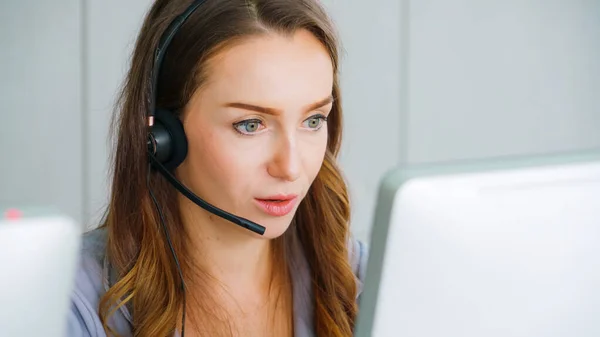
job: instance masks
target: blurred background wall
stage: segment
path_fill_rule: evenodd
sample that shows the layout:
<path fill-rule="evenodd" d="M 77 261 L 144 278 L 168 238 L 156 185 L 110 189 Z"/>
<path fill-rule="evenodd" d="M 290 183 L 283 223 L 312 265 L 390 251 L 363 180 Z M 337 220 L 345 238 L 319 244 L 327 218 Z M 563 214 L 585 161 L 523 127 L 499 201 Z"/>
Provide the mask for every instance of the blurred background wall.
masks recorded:
<path fill-rule="evenodd" d="M 345 141 L 340 160 L 350 186 L 353 209 L 353 231 L 358 237 L 368 240 L 379 180 L 384 173 L 396 165 L 456 161 L 484 158 L 566 152 L 600 147 L 600 0 L 324 0 L 338 26 L 344 48 L 342 59 L 342 84 L 345 113 Z M 3 0 L 0 4 L 0 100 L 2 104 L 0 142 L 0 205 L 54 205 L 81 222 L 83 228 L 95 227 L 105 205 L 108 191 L 108 128 L 117 91 L 125 73 L 135 36 L 151 0 Z"/>

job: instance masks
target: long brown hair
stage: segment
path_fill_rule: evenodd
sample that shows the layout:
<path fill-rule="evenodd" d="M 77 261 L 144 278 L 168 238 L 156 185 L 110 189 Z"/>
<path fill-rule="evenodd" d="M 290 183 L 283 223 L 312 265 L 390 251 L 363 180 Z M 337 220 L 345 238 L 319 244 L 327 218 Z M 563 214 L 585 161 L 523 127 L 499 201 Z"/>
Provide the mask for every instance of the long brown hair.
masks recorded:
<path fill-rule="evenodd" d="M 349 222 L 350 212 L 346 184 L 336 164 L 342 133 L 342 113 L 338 74 L 338 42 L 331 21 L 317 0 L 207 0 L 183 25 L 172 41 L 164 60 L 158 86 L 157 105 L 177 111 L 184 107 L 195 90 L 201 86 L 206 77 L 205 62 L 225 47 L 243 38 L 267 33 L 290 34 L 299 29 L 306 29 L 319 39 L 328 51 L 334 68 L 333 107 L 328 119 L 328 146 L 324 162 L 306 197 L 300 205 L 292 223 L 310 267 L 314 300 L 314 328 L 318 336 L 347 337 L 352 335 L 357 309 L 355 300 L 357 291 L 355 279 L 348 257 Z M 147 14 L 136 43 L 129 71 L 123 86 L 115 117 L 116 147 L 113 158 L 111 198 L 103 225 L 108 234 L 106 256 L 118 279 L 101 298 L 99 308 L 100 317 L 107 333 L 116 334 L 110 327 L 109 318 L 120 306 L 126 306 L 132 311 L 134 336 L 170 336 L 178 325 L 183 299 L 178 272 L 165 238 L 157 211 L 153 206 L 147 186 L 148 164 L 146 150 L 147 129 L 145 121 L 151 89 L 151 75 L 154 51 L 162 33 L 173 19 L 190 5 L 190 0 L 157 0 Z M 185 232 L 181 222 L 177 200 L 177 193 L 157 172 L 150 172 L 150 183 L 163 211 L 167 227 L 183 269 L 188 270 Z M 198 309 L 206 318 L 214 314 L 210 306 L 202 306 Z M 285 244 L 290 229 L 277 241 Z"/>

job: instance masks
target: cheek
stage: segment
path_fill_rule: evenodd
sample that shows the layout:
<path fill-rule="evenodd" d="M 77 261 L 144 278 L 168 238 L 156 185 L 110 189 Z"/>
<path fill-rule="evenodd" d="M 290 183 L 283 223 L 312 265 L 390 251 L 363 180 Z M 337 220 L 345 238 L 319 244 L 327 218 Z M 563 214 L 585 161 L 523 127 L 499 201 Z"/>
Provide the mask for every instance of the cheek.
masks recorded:
<path fill-rule="evenodd" d="M 204 195 L 210 195 L 214 198 L 222 199 L 234 197 L 249 188 L 248 183 L 249 167 L 243 164 L 245 163 L 244 153 L 238 153 L 239 149 L 236 151 L 234 143 L 231 139 L 224 139 L 222 133 L 217 130 L 211 131 L 205 130 L 202 132 L 192 132 L 188 134 L 189 147 L 187 160 L 190 166 L 191 180 L 196 188 Z M 231 203 L 230 199 L 227 203 Z"/>
<path fill-rule="evenodd" d="M 303 157 L 304 165 L 307 176 L 309 183 L 312 183 L 318 174 L 322 166 L 327 147 L 327 131 L 323 132 L 313 139 L 303 145 L 304 149 L 303 153 L 304 153 Z"/>
<path fill-rule="evenodd" d="M 227 176 L 227 172 L 234 169 L 235 163 L 229 156 L 225 155 L 225 151 L 222 147 L 219 140 L 214 133 L 208 132 L 201 132 L 194 136 L 194 138 L 190 140 L 190 153 L 192 156 L 194 163 L 201 167 L 205 168 L 216 176 Z"/>

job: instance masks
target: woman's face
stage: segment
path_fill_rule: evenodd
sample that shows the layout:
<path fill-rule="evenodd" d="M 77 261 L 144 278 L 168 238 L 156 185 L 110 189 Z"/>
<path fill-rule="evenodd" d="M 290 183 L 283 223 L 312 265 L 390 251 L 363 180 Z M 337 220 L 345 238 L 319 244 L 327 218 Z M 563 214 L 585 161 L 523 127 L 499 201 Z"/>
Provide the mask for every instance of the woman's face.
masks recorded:
<path fill-rule="evenodd" d="M 299 205 L 319 171 L 325 155 L 328 136 L 326 119 L 332 108 L 333 66 L 327 50 L 311 33 L 301 30 L 290 37 L 272 34 L 251 38 L 225 49 L 208 62 L 208 80 L 194 95 L 186 108 L 182 118 L 189 145 L 187 158 L 177 171 L 180 179 L 199 196 L 218 207 L 267 227 L 264 238 L 276 238 L 287 229 Z"/>

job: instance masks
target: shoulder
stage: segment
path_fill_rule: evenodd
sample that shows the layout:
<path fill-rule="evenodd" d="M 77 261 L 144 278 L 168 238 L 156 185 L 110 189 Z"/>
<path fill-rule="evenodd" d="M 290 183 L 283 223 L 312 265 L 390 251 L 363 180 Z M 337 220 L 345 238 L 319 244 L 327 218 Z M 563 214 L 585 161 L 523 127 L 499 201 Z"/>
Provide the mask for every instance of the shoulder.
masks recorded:
<path fill-rule="evenodd" d="M 98 314 L 98 310 L 100 298 L 107 290 L 107 280 L 104 265 L 106 246 L 106 231 L 103 229 L 96 229 L 83 234 L 77 270 L 75 276 L 71 299 L 71 310 L 68 319 L 68 323 L 67 336 L 106 336 Z M 114 323 L 124 323 L 119 321 L 119 317 L 115 317 L 117 322 Z"/>
<path fill-rule="evenodd" d="M 369 251 L 368 246 L 365 242 L 354 237 L 351 237 L 349 241 L 349 245 L 348 249 L 350 262 L 354 272 L 357 282 L 358 290 L 357 297 L 362 293 L 365 275 L 366 271 L 366 267 L 368 260 L 368 255 Z"/>

